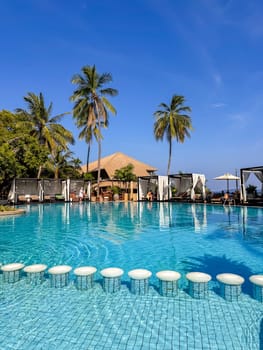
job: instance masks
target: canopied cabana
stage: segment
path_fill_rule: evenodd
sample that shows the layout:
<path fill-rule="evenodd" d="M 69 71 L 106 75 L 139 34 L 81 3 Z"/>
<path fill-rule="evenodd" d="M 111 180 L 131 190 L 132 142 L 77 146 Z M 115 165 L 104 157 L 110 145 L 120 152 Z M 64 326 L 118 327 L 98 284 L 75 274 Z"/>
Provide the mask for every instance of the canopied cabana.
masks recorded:
<path fill-rule="evenodd" d="M 31 178 L 32 179 L 26 178 L 20 178 L 18 179 L 14 179 L 12 183 L 11 188 L 8 195 L 8 200 L 13 203 L 22 202 L 39 201 L 43 200 L 43 184 L 41 179 Z"/>
<path fill-rule="evenodd" d="M 46 200 L 55 199 L 56 197 L 61 199 L 62 200 L 67 200 L 66 195 L 66 179 L 62 185 L 62 183 L 63 181 L 59 179 L 43 179 L 43 195 L 44 193 L 43 199 Z"/>
<path fill-rule="evenodd" d="M 147 193 L 151 191 L 153 195 L 153 199 L 160 201 L 164 201 L 169 199 L 169 181 L 168 176 L 163 176 L 153 175 L 151 176 L 143 176 L 138 178 L 138 200 L 143 200 L 147 199 Z"/>
<path fill-rule="evenodd" d="M 262 197 L 263 193 L 263 166 L 258 166 L 254 167 L 244 168 L 240 169 L 241 189 L 241 201 L 242 199 L 244 203 L 246 203 L 248 198 L 246 188 L 248 184 L 248 180 L 251 179 L 251 174 L 255 175 L 256 179 L 258 180 L 261 185 L 261 190 L 260 188 L 261 194 Z"/>
<path fill-rule="evenodd" d="M 138 200 L 143 200 L 147 199 L 147 194 L 150 190 L 153 194 L 154 198 L 160 201 L 172 200 L 173 199 L 188 198 L 194 201 L 196 198 L 196 190 L 198 189 L 202 196 L 202 199 L 205 199 L 205 175 L 201 174 L 173 174 L 175 175 L 163 176 L 156 175 L 139 177 L 138 180 Z M 175 190 L 176 190 L 176 194 L 174 195 Z"/>
<path fill-rule="evenodd" d="M 174 199 L 187 198 L 193 201 L 197 200 L 196 199 L 196 193 L 197 191 L 201 194 L 203 201 L 206 197 L 205 184 L 206 180 L 204 174 L 188 173 L 184 174 L 179 174 L 169 175 L 169 198 Z"/>
<path fill-rule="evenodd" d="M 137 191 L 138 199 L 139 201 L 146 200 L 147 198 L 147 194 L 148 192 L 152 192 L 154 197 L 157 198 L 157 191 L 158 185 L 157 187 L 158 181 L 158 177 L 157 175 L 153 175 L 151 176 L 144 176 L 138 177 Z"/>
<path fill-rule="evenodd" d="M 69 179 L 65 180 L 59 179 L 47 179 L 21 178 L 17 178 L 13 180 L 10 191 L 9 190 L 8 200 L 13 203 L 24 202 L 38 201 L 39 202 L 55 200 L 70 201 L 71 199 L 71 194 L 78 196 L 80 190 L 82 187 L 86 195 L 86 199 L 90 199 L 90 181 L 85 181 L 82 179 Z"/>

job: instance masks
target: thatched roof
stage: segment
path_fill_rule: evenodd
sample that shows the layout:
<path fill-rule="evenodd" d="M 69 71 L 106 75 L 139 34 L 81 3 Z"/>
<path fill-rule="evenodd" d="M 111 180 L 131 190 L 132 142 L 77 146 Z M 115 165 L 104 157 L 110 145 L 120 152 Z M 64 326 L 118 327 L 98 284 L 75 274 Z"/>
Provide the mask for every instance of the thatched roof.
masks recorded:
<path fill-rule="evenodd" d="M 107 174 L 109 179 L 113 179 L 114 177 L 115 170 L 120 169 L 131 163 L 134 167 L 133 172 L 137 177 L 142 176 L 146 176 L 151 174 L 157 170 L 157 168 L 151 166 L 126 155 L 120 152 L 118 152 L 111 155 L 101 158 L 101 170 L 104 170 Z M 98 160 L 89 164 L 89 173 L 93 173 L 98 171 Z M 86 170 L 86 165 L 82 166 L 82 171 L 85 172 Z"/>

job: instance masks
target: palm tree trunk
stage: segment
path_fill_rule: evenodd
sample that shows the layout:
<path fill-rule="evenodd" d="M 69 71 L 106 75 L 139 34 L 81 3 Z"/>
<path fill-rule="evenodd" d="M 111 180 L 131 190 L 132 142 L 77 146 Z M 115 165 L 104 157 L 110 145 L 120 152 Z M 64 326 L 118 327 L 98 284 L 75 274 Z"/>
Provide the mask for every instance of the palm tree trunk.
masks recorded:
<path fill-rule="evenodd" d="M 97 183 L 97 198 L 99 198 L 100 194 L 100 177 L 101 171 L 100 167 L 101 159 L 101 124 L 100 120 L 99 109 L 95 98 L 95 108 L 97 117 L 98 125 L 99 138 L 98 139 L 98 166 Z"/>
<path fill-rule="evenodd" d="M 88 174 L 89 170 L 89 165 L 90 151 L 91 146 L 89 142 L 88 147 L 87 157 L 86 170 L 86 174 Z"/>
<path fill-rule="evenodd" d="M 100 193 L 100 177 L 101 171 L 100 167 L 101 159 L 101 141 L 99 138 L 98 143 L 98 168 L 97 183 L 97 197 L 99 197 Z"/>
<path fill-rule="evenodd" d="M 38 180 L 40 178 L 42 170 L 42 165 L 40 165 L 39 168 L 37 178 Z"/>
<path fill-rule="evenodd" d="M 171 162 L 172 148 L 172 142 L 173 141 L 169 140 L 169 154 L 168 163 L 167 172 L 167 176 L 170 175 L 170 166 Z"/>
<path fill-rule="evenodd" d="M 60 168 L 56 167 L 54 173 L 54 179 L 58 179 L 59 177 L 59 169 Z"/>

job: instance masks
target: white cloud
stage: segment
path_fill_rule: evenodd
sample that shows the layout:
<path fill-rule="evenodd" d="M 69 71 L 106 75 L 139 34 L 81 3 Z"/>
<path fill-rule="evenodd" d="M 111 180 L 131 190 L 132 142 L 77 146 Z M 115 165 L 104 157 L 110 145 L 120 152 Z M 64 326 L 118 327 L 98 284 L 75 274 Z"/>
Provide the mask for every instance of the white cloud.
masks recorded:
<path fill-rule="evenodd" d="M 217 102 L 219 103 L 215 103 L 211 105 L 213 109 L 214 108 L 221 108 L 226 106 L 226 104 L 225 103 Z"/>

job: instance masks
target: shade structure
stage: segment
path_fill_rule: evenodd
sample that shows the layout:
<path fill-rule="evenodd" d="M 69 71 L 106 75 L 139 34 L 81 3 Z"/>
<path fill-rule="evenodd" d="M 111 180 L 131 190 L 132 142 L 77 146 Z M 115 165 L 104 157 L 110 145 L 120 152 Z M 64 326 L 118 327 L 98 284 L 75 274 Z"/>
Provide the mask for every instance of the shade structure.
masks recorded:
<path fill-rule="evenodd" d="M 226 180 L 227 182 L 227 192 L 229 192 L 229 181 L 232 180 L 240 180 L 240 178 L 239 177 L 229 173 L 226 173 L 222 175 L 214 178 L 216 180 Z"/>

